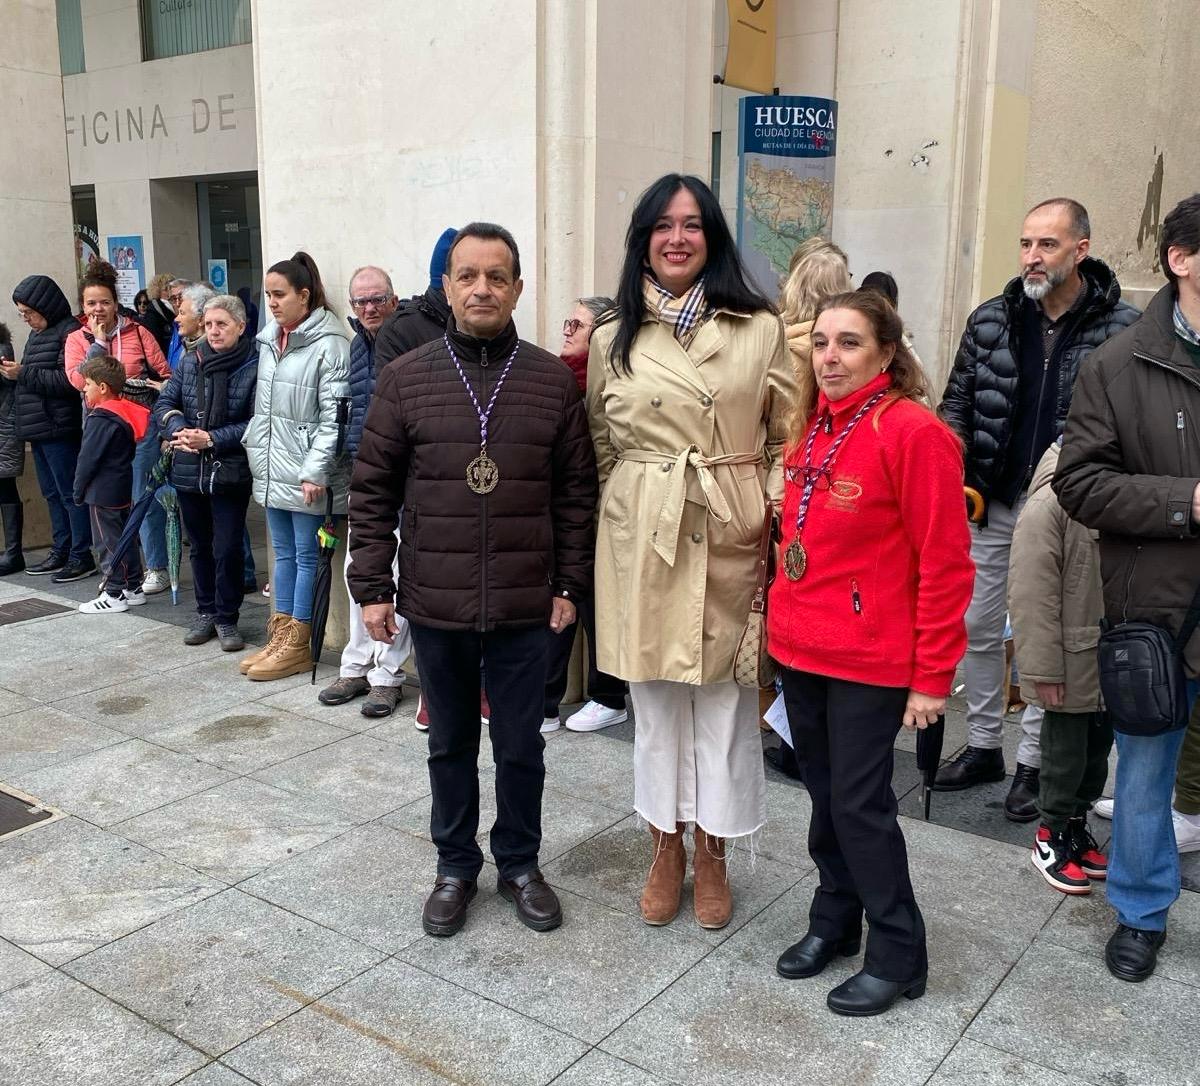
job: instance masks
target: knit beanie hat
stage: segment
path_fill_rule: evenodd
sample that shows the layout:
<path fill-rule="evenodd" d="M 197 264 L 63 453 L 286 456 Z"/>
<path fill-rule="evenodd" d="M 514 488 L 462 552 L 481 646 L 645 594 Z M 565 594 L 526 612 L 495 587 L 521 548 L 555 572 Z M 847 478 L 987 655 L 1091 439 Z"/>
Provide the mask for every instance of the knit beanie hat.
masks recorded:
<path fill-rule="evenodd" d="M 453 241 L 458 232 L 457 228 L 447 228 L 441 235 L 435 245 L 430 261 L 429 271 L 430 275 L 430 285 L 432 289 L 442 289 L 442 277 L 446 270 L 448 255 Z"/>

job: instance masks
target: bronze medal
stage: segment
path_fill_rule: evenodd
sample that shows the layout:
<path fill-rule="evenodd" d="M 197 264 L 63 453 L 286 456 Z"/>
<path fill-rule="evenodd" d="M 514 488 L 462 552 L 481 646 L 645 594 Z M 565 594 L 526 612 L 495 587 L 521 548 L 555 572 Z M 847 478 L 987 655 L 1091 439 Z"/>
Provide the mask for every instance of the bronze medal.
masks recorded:
<path fill-rule="evenodd" d="M 805 549 L 798 538 L 792 541 L 786 549 L 784 555 L 784 567 L 787 578 L 792 581 L 798 581 L 804 576 L 807 566 L 807 557 Z"/>
<path fill-rule="evenodd" d="M 492 492 L 497 485 L 499 478 L 498 465 L 484 451 L 471 461 L 466 470 L 466 478 L 468 486 L 474 493 L 482 495 Z"/>

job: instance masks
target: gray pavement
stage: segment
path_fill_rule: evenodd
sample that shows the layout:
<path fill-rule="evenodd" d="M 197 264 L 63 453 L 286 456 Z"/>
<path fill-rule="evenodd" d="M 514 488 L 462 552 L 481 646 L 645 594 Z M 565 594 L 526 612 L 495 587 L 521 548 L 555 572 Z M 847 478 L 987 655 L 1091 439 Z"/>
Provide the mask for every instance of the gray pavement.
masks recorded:
<path fill-rule="evenodd" d="M 824 994 L 859 965 L 841 960 L 816 980 L 785 983 L 772 970 L 776 955 L 803 932 L 815 875 L 804 845 L 809 803 L 802 788 L 769 772 L 769 824 L 755 848 L 731 859 L 736 915 L 724 932 L 703 932 L 690 916 L 690 896 L 672 926 L 648 929 L 636 910 L 650 842 L 632 814 L 631 727 L 548 737 L 543 868 L 564 902 L 565 925 L 548 935 L 529 932 L 494 892 L 490 864 L 464 930 L 451 940 L 424 937 L 418 916 L 435 867 L 423 738 L 413 729 L 413 695 L 385 722 L 363 719 L 356 706 L 321 708 L 305 678 L 250 684 L 216 645 L 183 647 L 177 610 L 160 597 L 128 614 L 90 618 L 67 613 L 0 628 L 0 781 L 59 809 L 62 817 L 0 842 L 0 1085 L 40 1086 L 443 1084 L 593 1086 L 814 1083 L 956 1086 L 1200 1086 L 1200 894 L 1184 891 L 1155 977 L 1140 986 L 1115 982 L 1101 960 L 1112 917 L 1101 895 L 1068 900 L 1048 889 L 1027 860 L 1031 828 L 1006 824 L 998 807 L 1005 789 L 934 798 L 934 822 L 903 817 L 915 885 L 929 927 L 931 971 L 927 995 L 875 1020 L 843 1020 L 826 1011 Z M 43 577 L 0 580 L 0 599 L 88 597 L 96 582 L 59 594 Z M 902 738 L 895 773 L 904 812 L 915 813 L 916 765 Z M 487 743 L 481 755 L 484 840 L 494 809 Z M 960 716 L 951 714 L 947 756 L 964 740 Z M 1192 886 L 1200 873 L 1194 856 L 1184 866 Z"/>

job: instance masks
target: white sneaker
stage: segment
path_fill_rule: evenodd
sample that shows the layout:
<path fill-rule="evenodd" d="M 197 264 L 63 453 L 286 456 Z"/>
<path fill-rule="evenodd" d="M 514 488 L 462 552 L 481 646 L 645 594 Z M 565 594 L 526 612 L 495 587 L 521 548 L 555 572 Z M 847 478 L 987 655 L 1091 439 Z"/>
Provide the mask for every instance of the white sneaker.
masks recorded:
<path fill-rule="evenodd" d="M 551 733 L 560 729 L 561 725 L 559 717 L 545 717 L 542 725 L 540 729 L 541 733 Z"/>
<path fill-rule="evenodd" d="M 1098 817 L 1111 821 L 1113 817 L 1114 801 L 1110 798 L 1105 798 L 1097 800 L 1093 806 L 1092 810 Z"/>
<path fill-rule="evenodd" d="M 1172 809 L 1172 819 L 1178 853 L 1184 853 L 1200 851 L 1200 826 L 1190 818 Z"/>
<path fill-rule="evenodd" d="M 166 569 L 151 569 L 146 574 L 142 583 L 141 590 L 146 595 L 157 594 L 167 590 L 170 586 L 170 580 Z"/>
<path fill-rule="evenodd" d="M 99 614 L 120 613 L 128 610 L 128 605 L 123 597 L 113 597 L 104 592 L 95 599 L 79 605 L 79 613 L 95 615 Z"/>
<path fill-rule="evenodd" d="M 146 601 L 145 593 L 143 588 L 139 586 L 138 588 L 124 590 L 123 595 L 124 602 L 130 607 L 144 605 Z"/>
<path fill-rule="evenodd" d="M 589 701 L 566 721 L 565 725 L 568 730 L 579 732 L 591 732 L 624 722 L 629 718 L 626 708 L 609 708 L 595 701 Z"/>

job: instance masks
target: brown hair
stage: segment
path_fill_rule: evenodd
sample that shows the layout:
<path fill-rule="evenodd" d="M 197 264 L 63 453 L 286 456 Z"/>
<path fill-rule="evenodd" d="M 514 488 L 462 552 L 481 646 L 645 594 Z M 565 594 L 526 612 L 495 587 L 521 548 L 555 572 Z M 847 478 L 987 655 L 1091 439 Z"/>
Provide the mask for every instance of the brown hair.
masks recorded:
<path fill-rule="evenodd" d="M 267 274 L 278 274 L 285 278 L 294 291 L 308 290 L 307 312 L 311 314 L 315 309 L 327 307 L 326 296 L 318 268 L 312 257 L 304 251 L 297 251 L 290 259 L 278 262 L 268 269 Z"/>
<path fill-rule="evenodd" d="M 867 321 L 880 347 L 894 346 L 894 354 L 887 371 L 891 379 L 890 393 L 881 410 L 900 399 L 909 399 L 928 407 L 928 396 L 922 369 L 904 341 L 902 320 L 888 300 L 875 291 L 860 290 L 838 294 L 824 300 L 817 309 L 814 321 L 825 311 L 833 309 L 850 309 L 862 315 Z M 790 425 L 789 444 L 794 446 L 803 439 L 818 401 L 818 389 L 813 368 L 809 366 L 798 375 L 799 389 Z"/>
<path fill-rule="evenodd" d="M 109 262 L 97 261 L 88 266 L 80 281 L 80 302 L 81 306 L 84 291 L 90 287 L 102 287 L 109 291 L 114 301 L 118 302 L 116 269 Z"/>
<path fill-rule="evenodd" d="M 91 379 L 95 384 L 105 384 L 114 396 L 120 396 L 125 386 L 126 379 L 123 365 L 115 358 L 106 354 L 90 356 L 82 362 L 78 371 L 83 378 Z"/>

